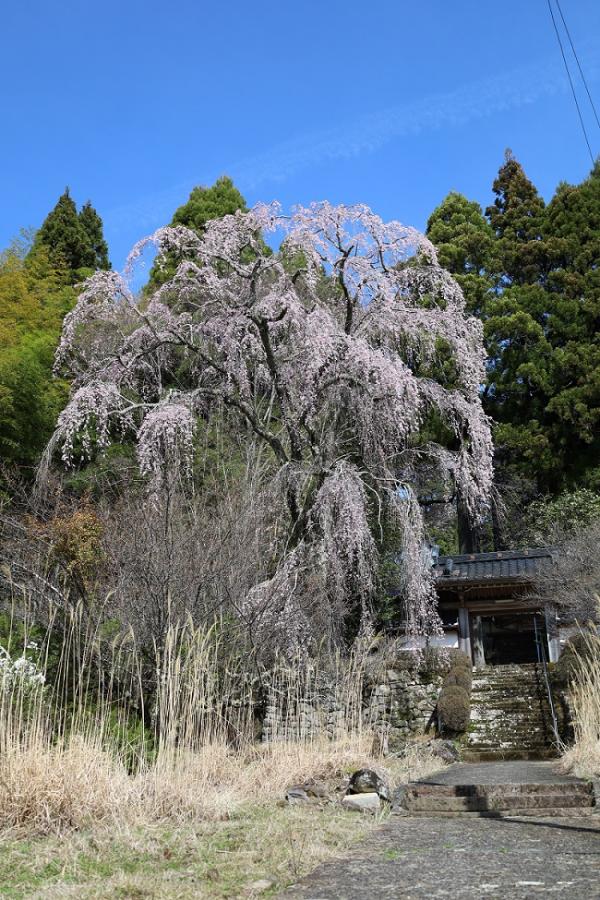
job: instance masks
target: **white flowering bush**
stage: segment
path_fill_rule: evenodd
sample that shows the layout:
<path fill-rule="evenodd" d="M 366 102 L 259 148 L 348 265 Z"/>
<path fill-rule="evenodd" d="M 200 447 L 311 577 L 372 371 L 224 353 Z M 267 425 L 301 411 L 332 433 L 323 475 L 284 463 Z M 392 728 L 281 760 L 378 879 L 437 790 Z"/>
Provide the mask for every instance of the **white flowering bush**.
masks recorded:
<path fill-rule="evenodd" d="M 0 645 L 0 685 L 2 691 L 8 691 L 16 688 L 27 691 L 43 686 L 45 682 L 45 677 L 34 662 L 25 655 L 27 650 L 33 651 L 37 650 L 37 645 L 31 642 L 27 644 L 24 653 L 16 658 L 12 658 L 6 649 Z"/>

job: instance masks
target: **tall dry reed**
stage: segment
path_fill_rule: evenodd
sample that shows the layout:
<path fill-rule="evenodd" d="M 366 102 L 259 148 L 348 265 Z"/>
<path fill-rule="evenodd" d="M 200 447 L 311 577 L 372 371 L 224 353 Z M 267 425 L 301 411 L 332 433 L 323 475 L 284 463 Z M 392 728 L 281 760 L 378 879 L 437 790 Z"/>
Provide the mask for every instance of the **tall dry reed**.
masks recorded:
<path fill-rule="evenodd" d="M 566 750 L 563 756 L 563 766 L 567 770 L 583 776 L 597 776 L 600 772 L 600 636 L 592 631 L 583 633 L 583 645 L 580 653 L 575 652 L 575 664 L 574 675 L 569 692 L 569 701 L 573 720 L 574 740 L 573 746 Z"/>
<path fill-rule="evenodd" d="M 103 627 L 81 608 L 51 611 L 47 627 L 41 637 L 22 609 L 14 616 L 6 643 L 4 675 L 0 674 L 0 826 L 45 832 L 106 821 L 119 824 L 168 818 L 221 817 L 246 801 L 269 802 L 280 796 L 287 784 L 311 777 L 326 778 L 341 774 L 347 767 L 369 763 L 372 738 L 363 722 L 361 705 L 363 665 L 359 654 L 320 663 L 304 659 L 276 660 L 266 673 L 229 653 L 220 628 L 196 629 L 191 622 L 170 626 L 161 645 L 155 647 L 151 660 L 139 651 L 130 633 L 108 641 Z M 260 707 L 272 718 L 271 743 L 257 744 L 256 715 Z"/>

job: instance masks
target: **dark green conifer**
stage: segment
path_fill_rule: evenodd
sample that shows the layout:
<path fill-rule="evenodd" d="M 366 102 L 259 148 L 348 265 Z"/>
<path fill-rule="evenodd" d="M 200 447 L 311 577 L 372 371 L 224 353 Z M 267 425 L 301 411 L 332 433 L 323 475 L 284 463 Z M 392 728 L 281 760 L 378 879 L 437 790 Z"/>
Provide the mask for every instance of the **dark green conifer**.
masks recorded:
<path fill-rule="evenodd" d="M 494 283 L 493 268 L 494 232 L 486 220 L 478 203 L 470 201 L 459 193 L 452 191 L 434 211 L 428 220 L 426 234 L 438 250 L 440 263 L 455 275 L 463 290 L 470 313 L 484 317 L 486 302 Z"/>
<path fill-rule="evenodd" d="M 34 246 L 34 250 L 41 245 L 47 247 L 50 257 L 59 264 L 65 265 L 69 270 L 74 271 L 84 266 L 89 258 L 89 240 L 86 232 L 80 221 L 75 204 L 67 187 L 55 206 L 48 215 L 36 235 Z"/>
<path fill-rule="evenodd" d="M 496 197 L 493 205 L 487 207 L 486 214 L 496 236 L 497 269 L 502 273 L 504 283 L 519 284 L 531 283 L 539 277 L 544 267 L 543 237 L 545 204 L 534 185 L 527 177 L 521 165 L 515 158 L 511 151 L 507 149 L 504 162 L 492 186 Z"/>
<path fill-rule="evenodd" d="M 103 234 L 103 225 L 102 220 L 89 200 L 83 206 L 79 214 L 79 220 L 87 236 L 89 247 L 89 251 L 87 255 L 85 265 L 95 269 L 101 269 L 106 270 L 111 268 L 108 256 L 108 247 Z"/>
<path fill-rule="evenodd" d="M 56 265 L 64 266 L 71 272 L 73 282 L 81 276 L 80 270 L 85 269 L 109 268 L 108 249 L 103 237 L 102 221 L 88 200 L 79 214 L 67 186 L 54 208 L 48 215 L 36 235 L 33 248 L 33 254 L 41 246 L 46 247 L 51 258 Z"/>
<path fill-rule="evenodd" d="M 546 280 L 549 301 L 548 334 L 555 350 L 553 395 L 547 404 L 556 452 L 564 463 L 566 487 L 582 484 L 598 490 L 600 486 L 600 162 L 597 162 L 588 178 L 578 186 L 561 183 L 548 207 L 546 236 L 551 264 Z"/>
<path fill-rule="evenodd" d="M 222 176 L 210 187 L 204 187 L 200 186 L 193 188 L 188 201 L 176 210 L 172 220 L 172 225 L 183 225 L 200 233 L 208 221 L 232 214 L 239 210 L 246 213 L 247 209 L 245 199 L 228 176 Z"/>

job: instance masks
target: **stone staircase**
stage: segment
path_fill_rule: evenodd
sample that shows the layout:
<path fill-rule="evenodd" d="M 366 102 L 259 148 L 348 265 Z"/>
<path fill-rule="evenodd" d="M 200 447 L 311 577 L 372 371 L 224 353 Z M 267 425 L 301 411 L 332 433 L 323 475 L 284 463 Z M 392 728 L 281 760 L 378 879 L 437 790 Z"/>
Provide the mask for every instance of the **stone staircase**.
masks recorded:
<path fill-rule="evenodd" d="M 567 817 L 571 818 L 595 815 L 597 810 L 592 782 L 573 782 L 569 783 L 533 783 L 457 784 L 414 783 L 407 786 L 393 808 L 396 814 L 426 817 L 510 817 L 514 816 L 557 817 Z"/>
<path fill-rule="evenodd" d="M 501 759 L 541 759 L 556 756 L 551 711 L 542 670 L 537 664 L 518 665 L 514 664 L 474 668 L 470 723 L 462 759 L 469 761 L 479 761 Z"/>

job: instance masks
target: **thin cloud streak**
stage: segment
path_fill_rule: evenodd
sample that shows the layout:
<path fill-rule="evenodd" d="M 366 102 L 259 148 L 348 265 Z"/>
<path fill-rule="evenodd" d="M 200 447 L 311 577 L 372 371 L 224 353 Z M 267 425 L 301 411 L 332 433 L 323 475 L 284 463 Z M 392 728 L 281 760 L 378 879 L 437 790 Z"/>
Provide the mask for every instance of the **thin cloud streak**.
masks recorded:
<path fill-rule="evenodd" d="M 375 152 L 393 140 L 452 127 L 459 127 L 469 122 L 533 104 L 542 99 L 567 92 L 567 85 L 561 67 L 555 62 L 539 61 L 503 74 L 469 84 L 450 92 L 429 95 L 421 99 L 371 113 L 329 129 L 303 134 L 276 145 L 263 153 L 230 164 L 222 170 L 232 176 L 242 191 L 254 190 L 263 185 L 281 183 L 298 172 L 330 162 Z M 196 176 L 145 198 L 143 202 L 125 205 L 108 212 L 104 218 L 116 232 L 134 223 L 147 230 L 170 219 L 175 206 L 181 203 L 198 180 Z M 587 65 L 588 81 L 596 81 L 598 74 L 598 67 Z M 593 59 L 592 46 L 588 45 L 589 56 Z"/>
<path fill-rule="evenodd" d="M 327 131 L 308 134 L 278 145 L 268 151 L 231 168 L 241 186 L 252 189 L 267 181 L 280 181 L 309 166 L 374 152 L 395 139 L 462 125 L 474 120 L 534 103 L 544 97 L 565 92 L 565 87 L 559 68 L 553 65 L 522 67 L 510 73 L 467 85 L 455 91 L 428 96 L 418 101 L 388 108 L 365 116 Z"/>

